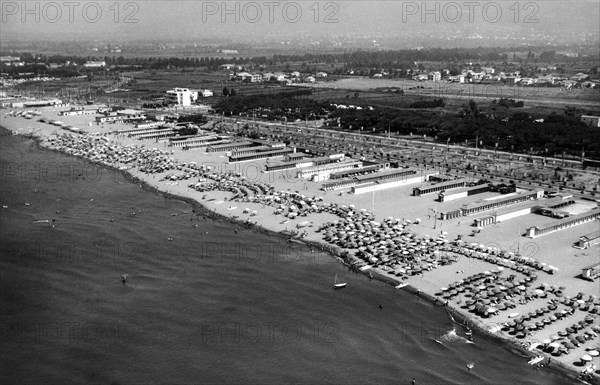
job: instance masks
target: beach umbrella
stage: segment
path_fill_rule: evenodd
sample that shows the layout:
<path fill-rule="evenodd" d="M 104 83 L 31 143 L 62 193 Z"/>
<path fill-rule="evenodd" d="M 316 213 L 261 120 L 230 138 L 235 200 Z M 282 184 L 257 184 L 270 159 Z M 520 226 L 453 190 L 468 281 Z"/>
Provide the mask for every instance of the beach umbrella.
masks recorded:
<path fill-rule="evenodd" d="M 596 357 L 600 355 L 600 351 L 599 353 L 597 350 L 590 350 L 589 352 L 588 350 L 588 355 L 593 356 L 591 357 Z"/>
<path fill-rule="evenodd" d="M 588 354 L 581 356 L 581 361 L 586 362 L 588 362 L 593 360 L 592 356 Z"/>
<path fill-rule="evenodd" d="M 572 342 L 566 341 L 562 344 L 568 349 L 574 349 L 577 347 L 571 343 Z"/>
<path fill-rule="evenodd" d="M 585 343 L 586 341 L 585 337 L 581 335 L 579 335 L 575 337 L 576 340 L 581 343 Z"/>

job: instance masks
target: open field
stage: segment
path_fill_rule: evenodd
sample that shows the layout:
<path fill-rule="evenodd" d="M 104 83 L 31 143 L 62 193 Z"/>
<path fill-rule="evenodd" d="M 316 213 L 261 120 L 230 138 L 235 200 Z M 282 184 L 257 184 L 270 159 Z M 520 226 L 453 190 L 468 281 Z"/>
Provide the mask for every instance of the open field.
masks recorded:
<path fill-rule="evenodd" d="M 583 108 L 591 113 L 600 111 L 600 89 L 562 89 L 558 87 L 521 87 L 502 84 L 464 84 L 426 81 L 420 82 L 412 80 L 359 78 L 349 78 L 331 82 L 324 82 L 302 85 L 320 90 L 314 92 L 318 94 L 327 95 L 327 89 L 348 90 L 349 99 L 353 98 L 354 93 L 359 92 L 359 99 L 363 101 L 362 93 L 373 93 L 377 95 L 374 100 L 378 98 L 395 100 L 402 103 L 411 96 L 443 98 L 456 101 L 460 104 L 468 103 L 471 99 L 488 102 L 495 99 L 506 98 L 525 101 L 525 106 L 536 106 L 556 108 L 563 108 L 567 106 L 575 106 L 579 108 Z M 399 95 L 394 93 L 396 89 L 404 90 L 405 95 Z"/>

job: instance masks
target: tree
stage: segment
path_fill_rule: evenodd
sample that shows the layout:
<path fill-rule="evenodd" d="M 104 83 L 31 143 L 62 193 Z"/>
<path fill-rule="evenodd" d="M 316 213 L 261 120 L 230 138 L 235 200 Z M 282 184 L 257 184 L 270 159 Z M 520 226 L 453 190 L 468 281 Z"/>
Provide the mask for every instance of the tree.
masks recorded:
<path fill-rule="evenodd" d="M 471 113 L 473 116 L 477 116 L 478 114 L 478 108 L 476 103 L 472 98 L 469 102 L 469 106 L 471 111 Z"/>
<path fill-rule="evenodd" d="M 222 95 L 226 97 L 230 95 L 230 91 L 229 91 L 228 87 L 224 87 L 222 91 Z"/>
<path fill-rule="evenodd" d="M 228 95 L 233 97 L 237 95 L 237 91 L 236 93 L 235 89 L 231 89 L 229 93 L 230 94 Z"/>

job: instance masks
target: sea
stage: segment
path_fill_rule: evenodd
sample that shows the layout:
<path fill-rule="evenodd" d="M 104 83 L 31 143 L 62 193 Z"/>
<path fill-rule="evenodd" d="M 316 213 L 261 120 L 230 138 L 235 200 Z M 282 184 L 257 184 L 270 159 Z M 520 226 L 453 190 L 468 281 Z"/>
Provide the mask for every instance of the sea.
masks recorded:
<path fill-rule="evenodd" d="M 569 384 L 575 381 L 553 366 L 537 369 L 527 364 L 528 357 L 496 339 L 476 332 L 471 344 L 465 336 L 465 327 L 454 322 L 448 311 L 417 296 L 352 271 L 325 252 L 288 241 L 283 237 L 219 219 L 201 207 L 157 192 L 125 176 L 122 172 L 39 147 L 35 140 L 1 131 L 0 229 L 0 382 L 8 384 L 410 384 L 414 378 L 416 384 Z M 342 290 L 331 290 L 335 279 L 348 285 Z"/>

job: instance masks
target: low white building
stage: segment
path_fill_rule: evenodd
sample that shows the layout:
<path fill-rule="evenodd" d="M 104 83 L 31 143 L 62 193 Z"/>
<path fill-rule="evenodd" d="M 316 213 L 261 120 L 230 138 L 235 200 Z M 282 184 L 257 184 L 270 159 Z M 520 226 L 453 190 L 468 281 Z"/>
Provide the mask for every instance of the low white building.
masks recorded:
<path fill-rule="evenodd" d="M 106 62 L 104 61 L 87 61 L 83 66 L 87 68 L 99 68 L 106 67 Z"/>
<path fill-rule="evenodd" d="M 587 125 L 594 127 L 600 127 L 600 116 L 594 116 L 582 115 L 580 118 L 581 121 Z"/>

